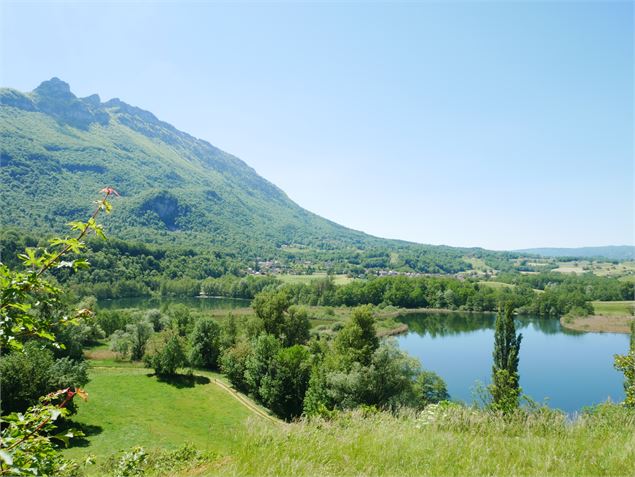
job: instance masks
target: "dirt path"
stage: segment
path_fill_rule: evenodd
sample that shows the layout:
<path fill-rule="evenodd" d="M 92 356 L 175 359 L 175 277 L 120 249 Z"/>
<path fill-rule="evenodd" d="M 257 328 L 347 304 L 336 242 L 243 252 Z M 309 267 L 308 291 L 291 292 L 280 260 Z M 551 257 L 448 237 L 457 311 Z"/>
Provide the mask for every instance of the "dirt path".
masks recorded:
<path fill-rule="evenodd" d="M 242 404 L 254 413 L 261 417 L 270 421 L 277 424 L 285 424 L 284 422 L 266 413 L 261 409 L 245 397 L 217 378 L 213 378 L 213 382 L 218 386 L 230 394 Z"/>

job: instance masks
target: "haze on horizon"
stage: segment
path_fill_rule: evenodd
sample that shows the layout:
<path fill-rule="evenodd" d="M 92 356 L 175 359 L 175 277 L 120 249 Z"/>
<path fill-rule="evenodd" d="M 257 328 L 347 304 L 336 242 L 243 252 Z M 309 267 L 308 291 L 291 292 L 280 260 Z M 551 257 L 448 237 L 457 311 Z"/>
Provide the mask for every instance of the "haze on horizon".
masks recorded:
<path fill-rule="evenodd" d="M 386 5 L 370 4 L 225 4 L 142 2 L 133 5 L 11 2 L 1 3 L 0 84 L 28 92 L 54 75 L 69 83 L 77 96 L 99 93 L 103 101 L 116 96 L 244 160 L 303 207 L 343 225 L 378 236 L 426 243 L 504 249 L 614 245 L 634 243 L 633 106 L 633 2 L 583 3 L 485 3 L 463 2 Z"/>

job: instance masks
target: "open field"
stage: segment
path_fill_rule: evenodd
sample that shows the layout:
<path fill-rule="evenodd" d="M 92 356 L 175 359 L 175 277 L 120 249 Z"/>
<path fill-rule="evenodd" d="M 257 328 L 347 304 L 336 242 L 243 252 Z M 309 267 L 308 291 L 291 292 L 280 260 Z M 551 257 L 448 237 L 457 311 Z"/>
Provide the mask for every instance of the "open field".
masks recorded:
<path fill-rule="evenodd" d="M 594 315 L 581 317 L 562 317 L 560 321 L 563 327 L 579 331 L 598 332 L 605 332 L 626 333 L 630 333 L 630 322 L 635 319 L 635 301 L 615 301 L 611 302 L 603 301 L 593 301 Z"/>
<path fill-rule="evenodd" d="M 512 284 L 494 281 L 479 281 L 478 284 L 484 286 L 490 287 L 495 289 L 508 288 L 512 288 L 516 287 Z"/>
<path fill-rule="evenodd" d="M 593 301 L 592 304 L 596 315 L 605 316 L 631 316 L 635 315 L 635 301 Z"/>
<path fill-rule="evenodd" d="M 481 272 L 490 272 L 494 270 L 487 265 L 483 259 L 475 257 L 465 256 L 461 258 L 472 265 L 474 271 Z"/>
<path fill-rule="evenodd" d="M 561 325 L 565 328 L 578 331 L 595 332 L 622 333 L 630 333 L 630 322 L 633 321 L 633 317 L 617 316 L 594 316 L 569 318 L 571 317 L 562 317 L 560 320 Z"/>
<path fill-rule="evenodd" d="M 508 288 L 515 288 L 516 285 L 511 284 L 502 282 L 487 280 L 477 282 L 482 286 L 487 286 L 495 289 Z M 541 294 L 539 293 L 544 293 L 544 290 L 537 289 L 533 289 L 535 293 Z"/>
<path fill-rule="evenodd" d="M 572 273 L 581 274 L 591 272 L 599 276 L 622 277 L 627 277 L 635 275 L 635 262 L 629 261 L 621 262 L 616 264 L 609 262 L 592 261 L 584 260 L 578 260 L 580 261 L 568 262 L 558 262 L 558 267 L 553 269 L 553 271 L 563 273 Z"/>
<path fill-rule="evenodd" d="M 303 283 L 308 284 L 313 280 L 327 277 L 327 273 L 321 272 L 323 273 L 317 273 L 310 275 L 299 275 L 289 274 L 271 275 L 278 279 L 279 279 L 285 283 Z M 333 275 L 333 280 L 336 285 L 342 285 L 350 282 L 355 279 L 343 274 L 338 275 Z"/>
<path fill-rule="evenodd" d="M 138 445 L 150 449 L 174 449 L 188 442 L 197 448 L 221 455 L 233 451 L 245 430 L 247 419 L 254 416 L 254 412 L 234 397 L 231 392 L 215 382 L 222 377 L 214 373 L 197 372 L 192 376 L 184 375 L 171 381 L 159 381 L 148 369 L 129 367 L 118 367 L 112 362 L 113 367 L 92 367 L 90 371 L 91 380 L 86 387 L 89 394 L 89 401 L 78 403 L 78 413 L 71 419 L 88 434 L 83 446 L 73 447 L 64 451 L 65 456 L 81 460 L 90 454 L 96 456 L 98 463 L 106 457 L 120 450 L 127 450 Z"/>

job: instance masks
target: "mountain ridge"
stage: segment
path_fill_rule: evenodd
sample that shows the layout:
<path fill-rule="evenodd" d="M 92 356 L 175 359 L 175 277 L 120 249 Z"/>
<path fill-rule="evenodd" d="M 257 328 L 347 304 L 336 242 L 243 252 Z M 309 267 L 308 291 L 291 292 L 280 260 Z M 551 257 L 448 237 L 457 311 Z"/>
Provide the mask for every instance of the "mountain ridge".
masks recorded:
<path fill-rule="evenodd" d="M 635 260 L 635 246 L 627 245 L 608 245 L 606 246 L 578 247 L 544 247 L 521 249 L 515 250 L 513 252 L 540 255 L 546 257 L 561 257 L 600 258 L 606 258 L 610 260 Z"/>
<path fill-rule="evenodd" d="M 51 78 L 27 94 L 11 88 L 0 88 L 0 127 L 2 134 L 0 176 L 7 186 L 3 192 L 4 207 L 0 219 L 0 225 L 27 229 L 44 228 L 63 234 L 67 222 L 85 217 L 96 192 L 106 185 L 114 187 L 121 195 L 116 204 L 117 211 L 106 222 L 107 229 L 118 237 L 150 243 L 183 245 L 217 249 L 253 257 L 293 256 L 300 261 L 310 250 L 324 255 L 326 261 L 336 261 L 346 254 L 353 262 L 365 255 L 375 266 L 447 273 L 470 269 L 472 265 L 461 258 L 467 254 L 484 254 L 496 258 L 506 257 L 505 252 L 492 252 L 483 249 L 425 245 L 401 240 L 379 238 L 338 224 L 306 210 L 294 202 L 279 188 L 259 175 L 244 161 L 159 119 L 152 113 L 114 98 L 103 103 L 97 93 L 80 99 L 73 94 L 69 85 L 58 78 Z"/>

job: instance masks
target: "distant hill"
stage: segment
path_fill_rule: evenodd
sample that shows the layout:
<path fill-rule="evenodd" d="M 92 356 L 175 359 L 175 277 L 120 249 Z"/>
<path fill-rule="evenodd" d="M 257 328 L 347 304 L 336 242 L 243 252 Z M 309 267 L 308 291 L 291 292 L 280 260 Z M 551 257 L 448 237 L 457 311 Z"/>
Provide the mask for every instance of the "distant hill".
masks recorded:
<path fill-rule="evenodd" d="M 0 88 L 0 172 L 2 203 L 0 226 L 61 232 L 67 230 L 66 222 L 86 217 L 99 190 L 105 186 L 112 186 L 122 194 L 115 202 L 115 213 L 105 221 L 109 232 L 119 238 L 146 242 L 225 251 L 244 257 L 284 257 L 300 261 L 313 256 L 331 264 L 343 260 L 358 266 L 449 273 L 470 269 L 473 265 L 464 259 L 465 255 L 481 258 L 499 267 L 515 254 L 438 246 L 427 246 L 375 237 L 339 225 L 309 212 L 290 200 L 283 191 L 260 176 L 243 161 L 156 118 L 153 114 L 114 98 L 103 103 L 97 94 L 82 98 L 75 97 L 67 83 L 55 77 L 27 93 L 8 88 Z"/>
<path fill-rule="evenodd" d="M 569 248 L 535 248 L 516 250 L 514 251 L 521 254 L 534 254 L 549 257 L 565 257 L 588 258 L 605 258 L 611 260 L 635 260 L 635 246 L 622 245 L 624 246 L 609 246 L 591 247 Z"/>

